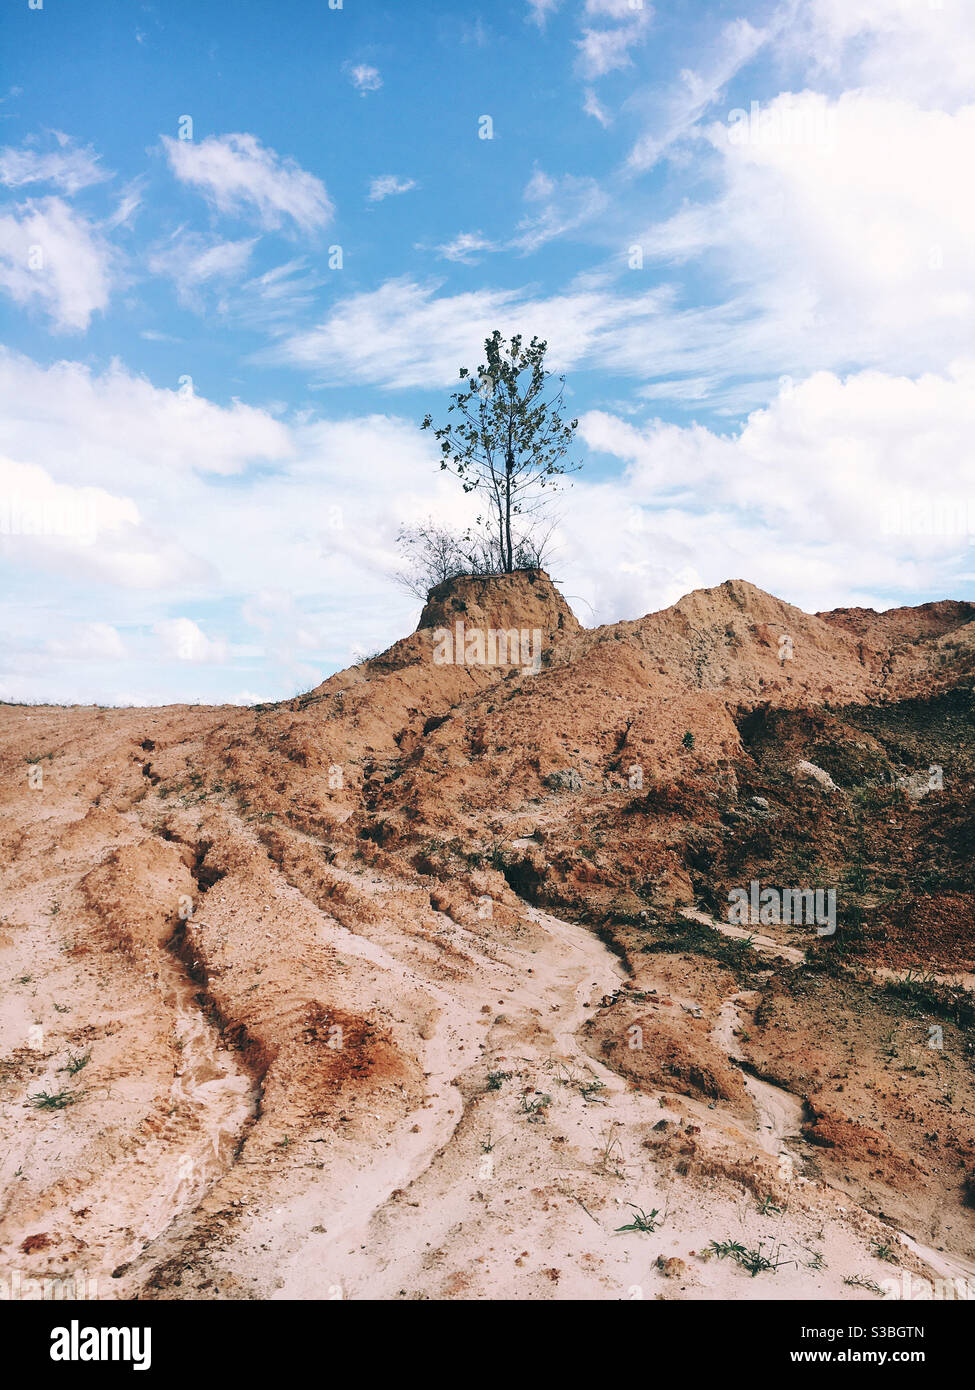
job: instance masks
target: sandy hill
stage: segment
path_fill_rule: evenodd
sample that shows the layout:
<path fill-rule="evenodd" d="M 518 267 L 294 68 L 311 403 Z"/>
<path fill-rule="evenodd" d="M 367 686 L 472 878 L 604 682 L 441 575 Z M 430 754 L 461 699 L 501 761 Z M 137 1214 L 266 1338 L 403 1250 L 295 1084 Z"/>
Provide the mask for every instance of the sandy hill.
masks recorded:
<path fill-rule="evenodd" d="M 0 939 L 0 1123 L 4 1190 L 0 1242 L 5 1265 L 33 1278 L 95 1277 L 101 1297 L 585 1297 L 874 1296 L 880 1280 L 975 1276 L 975 1085 L 972 1074 L 975 606 L 947 601 L 914 609 L 808 614 L 736 579 L 634 621 L 585 630 L 543 571 L 451 581 L 432 592 L 414 634 L 299 697 L 273 706 L 131 710 L 0 707 L 0 788 L 4 886 Z M 835 932 L 787 921 L 728 922 L 729 893 L 752 884 L 836 893 Z M 756 1275 L 710 1247 L 733 1239 L 773 1260 Z M 619 1235 L 635 1207 L 664 1216 Z M 531 635 L 527 652 L 496 641 L 513 630 Z"/>

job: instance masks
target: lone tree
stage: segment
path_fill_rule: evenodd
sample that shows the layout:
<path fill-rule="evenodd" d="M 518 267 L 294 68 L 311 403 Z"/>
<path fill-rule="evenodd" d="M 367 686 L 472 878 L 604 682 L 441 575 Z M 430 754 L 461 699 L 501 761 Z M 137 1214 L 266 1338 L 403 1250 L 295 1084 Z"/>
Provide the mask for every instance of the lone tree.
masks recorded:
<path fill-rule="evenodd" d="M 565 379 L 545 369 L 546 342 L 535 337 L 524 347 L 522 335 L 514 335 L 508 344 L 497 329 L 485 342 L 486 363 L 473 374 L 464 366 L 458 371 L 464 386 L 452 394 L 448 415 L 456 411 L 456 417 L 434 431 L 442 452 L 441 468 L 456 473 L 466 492 L 478 492 L 488 499 L 489 516 L 478 521 L 488 528 L 488 550 L 500 570 L 510 573 L 533 548 L 530 532 L 519 534 L 521 527 L 513 518 L 535 518 L 542 505 L 541 490 L 557 488 L 559 478 L 582 465 L 564 461 L 572 444 L 578 420 L 565 421 L 562 414 Z M 433 419 L 428 413 L 421 424 L 423 429 L 433 428 Z"/>

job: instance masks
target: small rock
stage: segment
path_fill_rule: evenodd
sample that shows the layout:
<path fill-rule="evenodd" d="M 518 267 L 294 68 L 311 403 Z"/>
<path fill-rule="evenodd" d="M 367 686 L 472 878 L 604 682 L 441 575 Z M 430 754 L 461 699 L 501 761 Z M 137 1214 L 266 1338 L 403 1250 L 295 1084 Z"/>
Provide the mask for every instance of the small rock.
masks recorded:
<path fill-rule="evenodd" d="M 544 785 L 553 790 L 580 790 L 582 786 L 582 778 L 576 769 L 570 768 L 561 770 L 548 774 L 544 779 Z"/>
<path fill-rule="evenodd" d="M 796 765 L 795 771 L 800 776 L 813 779 L 827 791 L 835 791 L 839 789 L 829 774 L 823 769 L 805 760 L 800 760 Z"/>

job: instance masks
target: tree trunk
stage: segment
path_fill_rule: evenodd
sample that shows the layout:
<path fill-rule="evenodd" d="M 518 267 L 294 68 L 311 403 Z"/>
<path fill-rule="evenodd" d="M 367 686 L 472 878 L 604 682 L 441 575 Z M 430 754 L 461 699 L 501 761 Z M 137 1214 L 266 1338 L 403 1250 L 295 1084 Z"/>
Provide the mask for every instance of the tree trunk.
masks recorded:
<path fill-rule="evenodd" d="M 510 447 L 506 462 L 505 515 L 505 552 L 504 559 L 506 573 L 513 572 L 513 555 L 511 533 L 511 498 L 512 480 L 514 469 L 514 459 Z"/>

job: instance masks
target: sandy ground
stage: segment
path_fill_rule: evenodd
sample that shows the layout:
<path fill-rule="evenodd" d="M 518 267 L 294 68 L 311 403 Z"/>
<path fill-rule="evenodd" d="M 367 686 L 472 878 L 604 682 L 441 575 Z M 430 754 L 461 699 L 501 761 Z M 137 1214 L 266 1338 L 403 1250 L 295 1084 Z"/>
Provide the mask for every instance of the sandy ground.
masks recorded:
<path fill-rule="evenodd" d="M 812 619 L 737 581 L 637 623 L 585 634 L 549 585 L 523 581 L 555 655 L 539 676 L 432 666 L 425 631 L 287 705 L 263 709 L 73 710 L 0 708 L 0 1280 L 83 1282 L 101 1298 L 528 1299 L 879 1299 L 890 1281 L 975 1278 L 975 1227 L 962 1182 L 972 1166 L 975 1093 L 965 1024 L 945 1021 L 943 1052 L 923 1053 L 928 1016 L 883 992 L 886 966 L 820 973 L 805 968 L 806 944 L 784 931 L 747 932 L 685 907 L 694 889 L 675 825 L 688 785 L 686 732 L 696 730 L 705 772 L 718 760 L 738 826 L 748 814 L 726 760 L 742 751 L 732 705 L 775 696 L 791 708 L 837 691 L 862 699 L 896 666 L 908 691 L 925 680 L 943 635 L 974 624 L 948 604 L 898 620 L 897 641 L 923 627 L 923 659 L 863 646 L 881 620 L 858 613 Z M 556 913 L 542 889 L 587 911 L 609 903 L 613 929 L 593 930 Z M 661 937 L 675 920 L 714 928 L 725 955 L 701 943 L 676 948 Z M 775 636 L 786 621 L 800 638 L 795 676 L 778 670 Z M 505 588 L 504 620 L 521 627 L 525 600 L 516 582 Z M 489 621 L 489 593 L 444 596 Z M 703 782 L 698 813 L 718 818 L 719 792 Z M 749 938 L 753 959 L 743 972 L 726 953 Z M 617 900 L 638 871 L 652 895 Z M 625 782 L 633 758 L 647 769 L 639 794 Z M 642 910 L 655 894 L 673 917 Z"/>
<path fill-rule="evenodd" d="M 74 1254 L 105 1297 L 468 1298 L 877 1297 L 843 1280 L 891 1278 L 893 1265 L 871 1253 L 871 1244 L 896 1242 L 900 1267 L 922 1275 L 926 1266 L 879 1222 L 803 1176 L 796 1099 L 749 1076 L 746 1104 L 720 1108 L 662 1090 L 649 1094 L 598 1061 L 578 1038 L 583 1025 L 628 982 L 620 961 L 590 932 L 529 907 L 500 944 L 497 929 L 463 930 L 451 918 L 436 918 L 452 969 L 432 969 L 407 930 L 388 918 L 412 911 L 405 885 L 360 873 L 348 885 L 379 907 L 374 928 L 351 931 L 304 900 L 320 943 L 369 972 L 375 997 L 422 995 L 427 1037 L 417 1038 L 422 1085 L 399 1116 L 363 1113 L 351 1138 L 268 1109 L 248 1127 L 247 1107 L 259 1109 L 245 1070 L 195 1004 L 193 988 L 174 959 L 149 991 L 172 1011 L 183 1045 L 165 1093 L 178 1133 L 164 1127 L 98 1172 L 80 1171 L 56 1208 L 49 1185 L 35 1202 L 17 1201 L 17 1182 L 7 1187 L 4 1261 L 26 1265 L 23 1243 L 33 1241 L 33 1260 L 63 1251 L 66 1230 L 83 1231 Z M 21 1147 L 6 1156 L 6 1173 L 38 1165 L 48 1148 L 71 1149 L 79 1166 L 111 1128 L 111 1086 L 38 1126 L 37 1112 L 20 1110 Z M 221 903 L 231 892 L 224 878 L 203 896 L 191 928 L 200 942 L 219 933 Z M 767 1256 L 779 1267 L 753 1277 L 732 1260 L 708 1254 L 710 1242 L 736 1241 Z M 740 993 L 720 1001 L 711 1034 L 717 1048 L 734 1058 Z M 35 1059 L 30 1092 L 54 1086 L 53 1056 Z M 75 979 L 50 975 L 45 982 L 75 1010 Z M 643 973 L 640 992 L 668 996 L 668 980 Z M 637 1211 L 652 1213 L 647 1231 L 622 1231 Z M 129 1022 L 112 1009 L 113 1039 Z M 235 1161 L 232 1138 L 248 1134 Z M 144 1034 L 146 1019 L 134 1015 L 131 1027 Z M 37 966 L 38 939 L 32 932 L 30 954 Z M 275 1134 L 258 1145 L 262 1126 Z"/>

